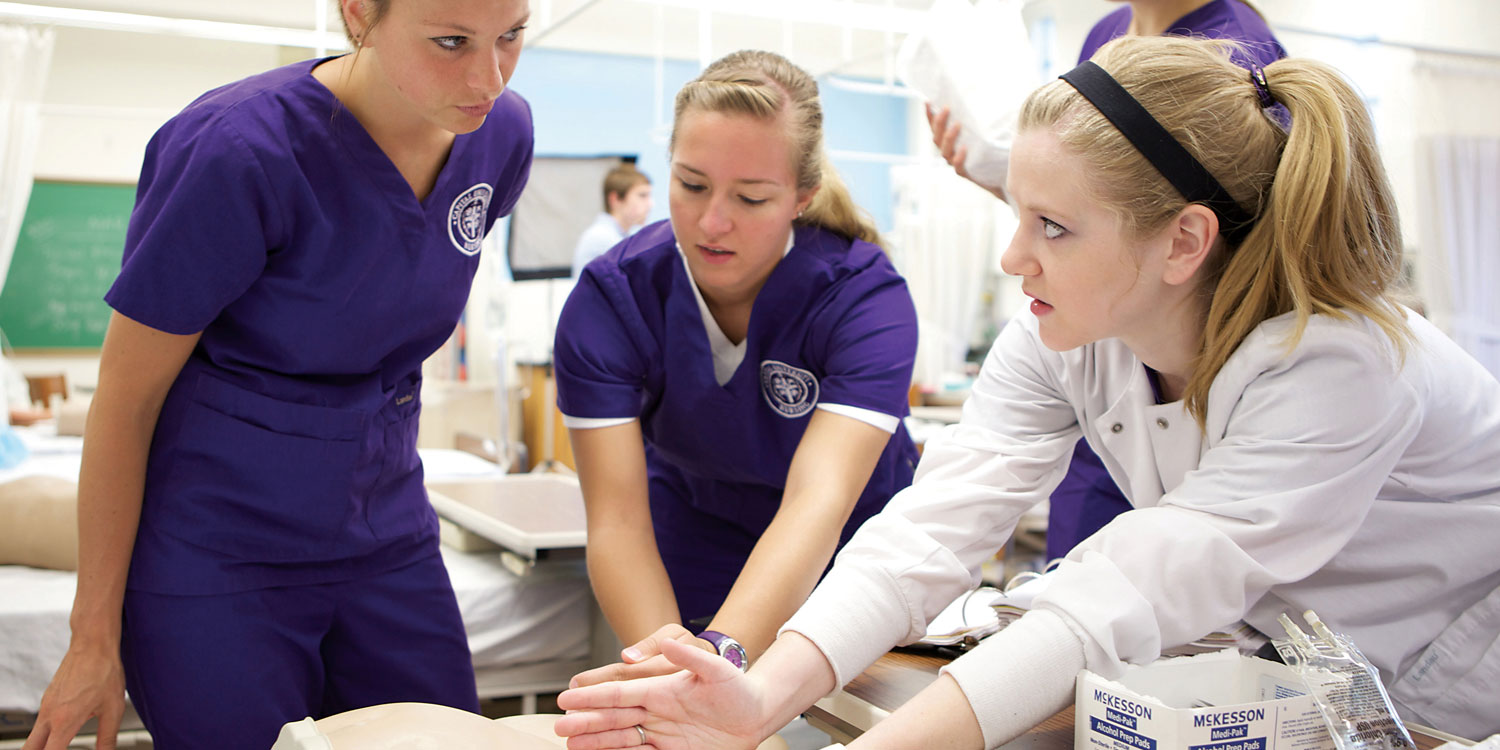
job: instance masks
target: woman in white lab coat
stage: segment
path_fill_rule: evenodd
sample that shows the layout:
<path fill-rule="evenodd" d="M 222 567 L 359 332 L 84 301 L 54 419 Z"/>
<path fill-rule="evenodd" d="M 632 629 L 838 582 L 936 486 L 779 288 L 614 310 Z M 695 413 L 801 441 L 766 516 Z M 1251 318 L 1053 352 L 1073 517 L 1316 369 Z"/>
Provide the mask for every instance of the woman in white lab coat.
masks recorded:
<path fill-rule="evenodd" d="M 1473 738 L 1500 728 L 1500 384 L 1436 329 L 1392 298 L 1401 270 L 1401 234 L 1368 117 L 1354 89 L 1323 64 L 1290 58 L 1246 74 L 1212 41 L 1125 37 L 1027 99 L 1007 181 L 1022 222 L 1002 261 L 1034 301 L 1001 333 L 957 425 L 927 444 L 914 484 L 859 530 L 810 599 L 750 671 L 743 675 L 702 651 L 664 642 L 662 652 L 687 670 L 669 676 L 569 690 L 557 702 L 572 713 L 556 723 L 573 747 L 746 748 L 861 671 L 893 645 L 914 641 L 939 609 L 977 581 L 978 565 L 1004 543 L 1020 514 L 1052 490 L 1080 434 L 1097 451 L 1134 506 L 1070 553 L 1032 612 L 947 667 L 940 679 L 854 743 L 854 747 L 995 747 L 1068 705 L 1080 668 L 1111 676 L 1240 618 L 1272 635 L 1277 614 L 1311 608 L 1354 640 L 1377 667 L 1403 717 Z M 1292 114 L 1285 133 L 1264 111 L 1278 103 Z"/>

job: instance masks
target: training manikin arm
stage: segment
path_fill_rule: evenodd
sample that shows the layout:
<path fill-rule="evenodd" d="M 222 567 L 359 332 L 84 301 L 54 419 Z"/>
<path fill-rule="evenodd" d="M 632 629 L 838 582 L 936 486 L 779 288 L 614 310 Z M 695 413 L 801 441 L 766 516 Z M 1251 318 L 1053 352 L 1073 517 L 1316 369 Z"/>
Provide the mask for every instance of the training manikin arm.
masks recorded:
<path fill-rule="evenodd" d="M 780 627 L 807 598 L 832 557 L 843 528 L 892 434 L 865 422 L 820 409 L 815 411 L 793 457 L 779 510 L 756 545 L 709 629 L 728 634 L 738 640 L 752 657 L 766 651 Z"/>
<path fill-rule="evenodd" d="M 680 622 L 674 593 L 658 551 L 650 513 L 647 473 L 639 420 L 603 428 L 569 430 L 586 508 L 588 534 L 587 561 L 591 583 L 602 610 L 622 644 L 639 642 L 665 624 Z"/>
<path fill-rule="evenodd" d="M 141 509 L 148 451 L 164 398 L 200 336 L 163 333 L 116 313 L 111 318 L 101 353 L 99 382 L 86 427 L 78 496 L 79 539 L 78 584 L 70 620 L 72 635 L 69 650 L 43 697 L 40 714 L 26 749 L 60 746 L 91 716 L 99 716 L 99 737 L 114 736 L 123 710 L 124 681 L 119 658 L 123 595 Z"/>

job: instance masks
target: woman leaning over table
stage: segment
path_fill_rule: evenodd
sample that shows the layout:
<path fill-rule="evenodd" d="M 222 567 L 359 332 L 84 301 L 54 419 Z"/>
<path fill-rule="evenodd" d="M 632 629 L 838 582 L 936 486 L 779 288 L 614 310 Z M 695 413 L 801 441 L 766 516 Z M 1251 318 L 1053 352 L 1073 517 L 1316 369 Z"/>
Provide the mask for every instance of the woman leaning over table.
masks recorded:
<path fill-rule="evenodd" d="M 1095 448 L 1134 506 L 1070 553 L 1031 612 L 950 665 L 937 681 L 853 744 L 857 747 L 995 747 L 1068 705 L 1080 668 L 1110 677 L 1237 619 L 1274 634 L 1277 614 L 1311 608 L 1354 640 L 1377 667 L 1402 716 L 1468 737 L 1500 732 L 1500 515 L 1500 383 L 1440 332 L 1391 297 L 1401 269 L 1400 230 L 1367 113 L 1354 89 L 1325 64 L 1290 58 L 1249 73 L 1233 64 L 1219 42 L 1125 37 L 1027 99 L 1012 156 L 1007 191 L 1019 205 L 1021 224 L 1002 261 L 1034 301 L 1000 336 L 958 424 L 927 446 L 917 479 L 851 540 L 817 590 L 748 675 L 673 642 L 661 644 L 666 657 L 689 670 L 658 678 L 580 688 L 562 693 L 557 730 L 577 749 L 649 745 L 661 749 L 746 747 L 857 674 L 892 646 L 920 638 L 926 622 L 977 578 L 978 565 L 1005 541 L 1019 516 L 1057 483 L 1080 434 Z M 1292 116 L 1286 133 L 1265 110 L 1279 102 Z"/>
<path fill-rule="evenodd" d="M 916 318 L 909 292 L 823 153 L 822 112 L 815 83 L 805 72 L 771 52 L 736 52 L 714 63 L 678 93 L 670 146 L 670 220 L 646 227 L 586 267 L 562 314 L 554 349 L 560 407 L 570 431 L 588 515 L 588 563 L 594 591 L 614 631 L 628 645 L 656 633 L 739 659 L 758 656 L 819 580 L 838 546 L 909 481 L 917 453 L 903 426 L 915 352 Z M 627 652 L 630 663 L 580 675 L 574 683 L 656 673 L 671 667 L 659 658 L 644 664 Z"/>

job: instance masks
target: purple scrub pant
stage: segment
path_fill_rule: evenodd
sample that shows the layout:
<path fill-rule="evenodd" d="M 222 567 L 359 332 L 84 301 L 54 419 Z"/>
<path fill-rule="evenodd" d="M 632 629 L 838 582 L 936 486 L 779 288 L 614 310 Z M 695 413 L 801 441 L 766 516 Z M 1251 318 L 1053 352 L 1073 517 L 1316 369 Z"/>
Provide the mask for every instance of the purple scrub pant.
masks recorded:
<path fill-rule="evenodd" d="M 407 566 L 358 580 L 326 584 L 275 588 L 211 596 L 179 596 L 127 591 L 124 604 L 122 654 L 128 692 L 158 750 L 197 748 L 265 750 L 273 744 L 282 724 L 309 716 L 318 718 L 374 704 L 411 701 L 440 704 L 477 712 L 478 702 L 471 658 L 459 610 L 440 555 Z"/>

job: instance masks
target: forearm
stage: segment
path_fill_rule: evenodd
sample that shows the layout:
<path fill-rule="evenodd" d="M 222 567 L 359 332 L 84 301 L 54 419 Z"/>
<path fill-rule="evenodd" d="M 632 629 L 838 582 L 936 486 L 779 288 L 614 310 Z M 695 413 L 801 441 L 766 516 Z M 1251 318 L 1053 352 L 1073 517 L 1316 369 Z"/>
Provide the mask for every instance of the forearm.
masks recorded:
<path fill-rule="evenodd" d="M 997 746 L 1014 739 L 1068 705 L 1077 673 L 1084 665 L 1082 644 L 1060 615 L 1046 611 L 1032 612 L 944 669 L 938 679 L 849 746 L 851 750 L 878 748 L 933 750 L 980 750 Z"/>
<path fill-rule="evenodd" d="M 1063 616 L 1049 609 L 1032 611 L 1000 632 L 986 639 L 976 648 L 943 669 L 944 678 L 962 691 L 964 707 L 982 735 L 984 747 L 995 747 L 1019 736 L 1071 703 L 1077 674 L 1086 664 L 1083 640 Z"/>
<path fill-rule="evenodd" d="M 750 669 L 749 675 L 764 685 L 773 686 L 767 693 L 773 703 L 762 707 L 763 726 L 762 737 L 768 737 L 836 688 L 834 671 L 822 653 L 814 643 L 795 631 L 782 634 Z"/>
<path fill-rule="evenodd" d="M 95 398 L 88 417 L 78 489 L 78 518 L 79 560 L 77 589 L 70 622 L 75 639 L 97 641 L 112 649 L 118 642 L 125 585 L 142 507 L 148 451 L 159 407 L 125 404 L 104 387 Z"/>
<path fill-rule="evenodd" d="M 951 676 L 943 675 L 886 719 L 877 724 L 849 745 L 850 750 L 877 748 L 924 750 L 980 750 L 985 745 L 979 723 L 961 688 Z"/>
<path fill-rule="evenodd" d="M 71 620 L 75 644 L 93 639 L 117 653 L 123 597 L 142 507 L 148 456 L 163 402 L 198 340 L 200 334 L 178 335 L 159 332 L 114 312 L 107 329 L 100 362 L 99 383 L 87 418 L 78 493 L 79 543 L 78 585 Z"/>
<path fill-rule="evenodd" d="M 842 515 L 829 518 L 788 517 L 784 514 L 777 517 L 758 542 L 709 628 L 730 634 L 744 646 L 753 660 L 769 648 L 782 624 L 801 606 L 818 581 L 833 554 L 843 521 Z"/>
<path fill-rule="evenodd" d="M 653 633 L 664 624 L 681 622 L 672 586 L 652 540 L 625 533 L 615 534 L 601 530 L 592 534 L 588 546 L 588 565 L 591 584 L 600 607 L 615 634 L 624 645 L 634 643 Z"/>
<path fill-rule="evenodd" d="M 871 425 L 846 416 L 820 410 L 812 418 L 789 468 L 778 512 L 757 543 L 710 627 L 737 638 L 754 658 L 771 645 L 783 623 L 805 602 L 836 550 L 840 536 L 891 435 Z"/>

